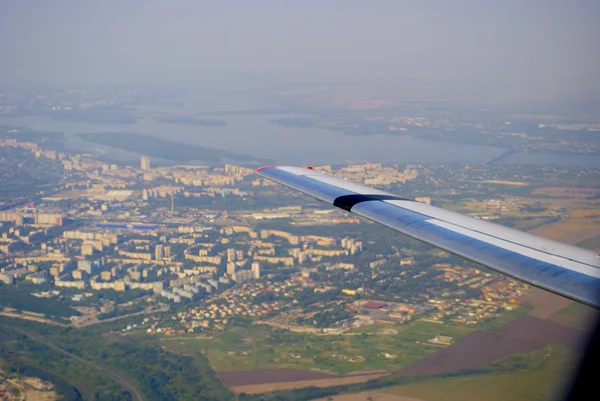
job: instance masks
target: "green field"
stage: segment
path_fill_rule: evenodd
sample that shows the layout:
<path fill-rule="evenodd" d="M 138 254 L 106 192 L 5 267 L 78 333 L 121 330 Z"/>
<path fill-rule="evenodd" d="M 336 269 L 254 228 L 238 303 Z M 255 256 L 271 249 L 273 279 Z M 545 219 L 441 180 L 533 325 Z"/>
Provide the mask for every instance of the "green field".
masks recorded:
<path fill-rule="evenodd" d="M 556 348 L 545 348 L 544 352 L 551 354 L 542 361 L 529 369 L 506 373 L 496 373 L 488 375 L 466 377 L 462 378 L 434 380 L 416 384 L 394 387 L 383 391 L 389 393 L 413 398 L 425 401 L 468 401 L 472 400 L 501 401 L 507 400 L 516 401 L 551 400 L 559 397 L 563 379 L 569 376 L 569 369 L 572 365 L 568 362 L 571 356 L 570 352 L 564 348 L 554 347 Z M 530 358 L 524 358 L 535 360 L 540 356 L 536 354 Z"/>
<path fill-rule="evenodd" d="M 476 327 L 481 330 L 491 331 L 495 330 L 516 319 L 526 314 L 530 311 L 536 307 L 531 303 L 527 303 L 522 305 L 515 309 L 508 311 L 504 311 L 500 316 L 492 318 L 482 324 Z"/>
<path fill-rule="evenodd" d="M 577 329 L 586 331 L 590 329 L 590 324 L 593 324 L 598 316 L 598 311 L 588 306 L 576 302 L 572 302 L 570 305 L 564 308 L 551 317 L 551 320 L 557 323 Z"/>
<path fill-rule="evenodd" d="M 600 235 L 589 238 L 578 243 L 577 242 L 577 246 L 587 249 L 594 250 L 600 248 Z"/>
<path fill-rule="evenodd" d="M 513 228 L 524 231 L 530 231 L 536 228 L 556 221 L 556 217 L 546 216 L 539 217 L 531 215 L 529 219 L 524 219 L 522 215 L 517 215 L 518 219 L 515 220 L 513 224 Z"/>
<path fill-rule="evenodd" d="M 468 328 L 420 322 L 416 322 L 409 325 L 375 325 L 362 328 L 352 335 L 328 336 L 273 330 L 264 326 L 257 326 L 249 328 L 235 328 L 210 340 L 193 338 L 166 339 L 160 343 L 171 351 L 187 355 L 202 353 L 208 356 L 212 366 L 218 371 L 262 369 L 277 367 L 286 367 L 306 370 L 317 369 L 343 374 L 363 370 L 397 370 L 438 351 L 438 347 L 427 344 L 427 340 L 439 334 L 448 335 L 457 339 L 472 331 Z M 383 353 L 394 354 L 395 358 L 386 358 Z"/>

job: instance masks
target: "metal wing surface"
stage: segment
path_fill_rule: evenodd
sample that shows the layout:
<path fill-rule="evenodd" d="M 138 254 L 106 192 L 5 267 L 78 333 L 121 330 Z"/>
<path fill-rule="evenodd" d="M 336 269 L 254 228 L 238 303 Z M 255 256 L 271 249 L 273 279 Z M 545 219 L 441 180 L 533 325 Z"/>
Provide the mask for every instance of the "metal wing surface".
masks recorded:
<path fill-rule="evenodd" d="M 534 235 L 405 198 L 360 184 L 338 178 L 310 168 L 285 166 L 259 168 L 256 173 L 260 176 L 279 183 L 372 221 L 383 225 L 414 238 L 524 282 L 600 309 L 600 255 L 577 247 L 538 237 Z"/>

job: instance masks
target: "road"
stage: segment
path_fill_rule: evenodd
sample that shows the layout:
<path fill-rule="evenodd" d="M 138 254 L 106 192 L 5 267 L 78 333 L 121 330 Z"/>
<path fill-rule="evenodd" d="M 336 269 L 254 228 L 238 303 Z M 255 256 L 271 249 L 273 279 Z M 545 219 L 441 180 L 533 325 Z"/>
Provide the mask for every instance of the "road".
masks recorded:
<path fill-rule="evenodd" d="M 150 308 L 142 311 L 128 314 L 111 318 L 100 320 L 87 321 L 84 323 L 79 324 L 77 323 L 73 323 L 73 326 L 77 328 L 87 327 L 88 326 L 110 322 L 134 316 L 162 312 L 169 310 L 169 306 L 165 304 L 161 304 L 161 306 L 157 309 Z"/>
<path fill-rule="evenodd" d="M 7 317 L 20 319 L 34 321 L 40 323 L 48 324 L 63 327 L 67 327 L 67 325 L 56 322 L 52 320 L 38 317 L 34 316 L 27 315 L 20 313 L 16 313 L 4 311 L 2 311 L 1 313 L 0 311 L 0 316 L 5 316 Z"/>
<path fill-rule="evenodd" d="M 89 366 L 107 375 L 128 391 L 132 395 L 134 400 L 140 401 L 144 401 L 144 397 L 138 389 L 136 385 L 125 379 L 120 375 L 116 369 L 108 368 L 104 367 L 75 355 L 61 348 L 47 340 L 41 337 L 14 327 L 9 328 L 49 347 L 50 348 L 67 356 L 74 360 Z"/>

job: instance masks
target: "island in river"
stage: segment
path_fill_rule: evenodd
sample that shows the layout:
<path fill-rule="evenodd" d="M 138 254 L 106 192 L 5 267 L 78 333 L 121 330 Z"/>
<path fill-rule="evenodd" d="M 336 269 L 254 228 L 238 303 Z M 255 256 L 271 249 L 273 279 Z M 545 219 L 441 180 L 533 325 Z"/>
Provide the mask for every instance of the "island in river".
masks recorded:
<path fill-rule="evenodd" d="M 168 140 L 149 135 L 144 135 L 136 133 L 104 133 L 84 134 L 80 133 L 75 135 L 84 140 L 101 145 L 145 155 L 151 157 L 160 158 L 182 163 L 189 162 L 195 162 L 212 163 L 216 164 L 228 161 L 242 163 L 264 163 L 264 161 L 245 154 L 235 153 L 224 150 L 217 149 Z"/>

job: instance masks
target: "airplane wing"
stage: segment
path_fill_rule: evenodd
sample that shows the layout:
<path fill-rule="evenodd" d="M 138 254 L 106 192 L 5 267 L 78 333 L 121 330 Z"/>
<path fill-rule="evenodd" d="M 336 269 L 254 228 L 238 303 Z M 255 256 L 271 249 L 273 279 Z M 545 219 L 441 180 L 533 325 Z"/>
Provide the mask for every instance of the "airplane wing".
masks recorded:
<path fill-rule="evenodd" d="M 276 166 L 256 169 L 258 175 L 291 188 L 417 239 L 524 282 L 600 309 L 600 254 L 558 242 L 419 202 L 326 174 L 308 167 Z"/>

